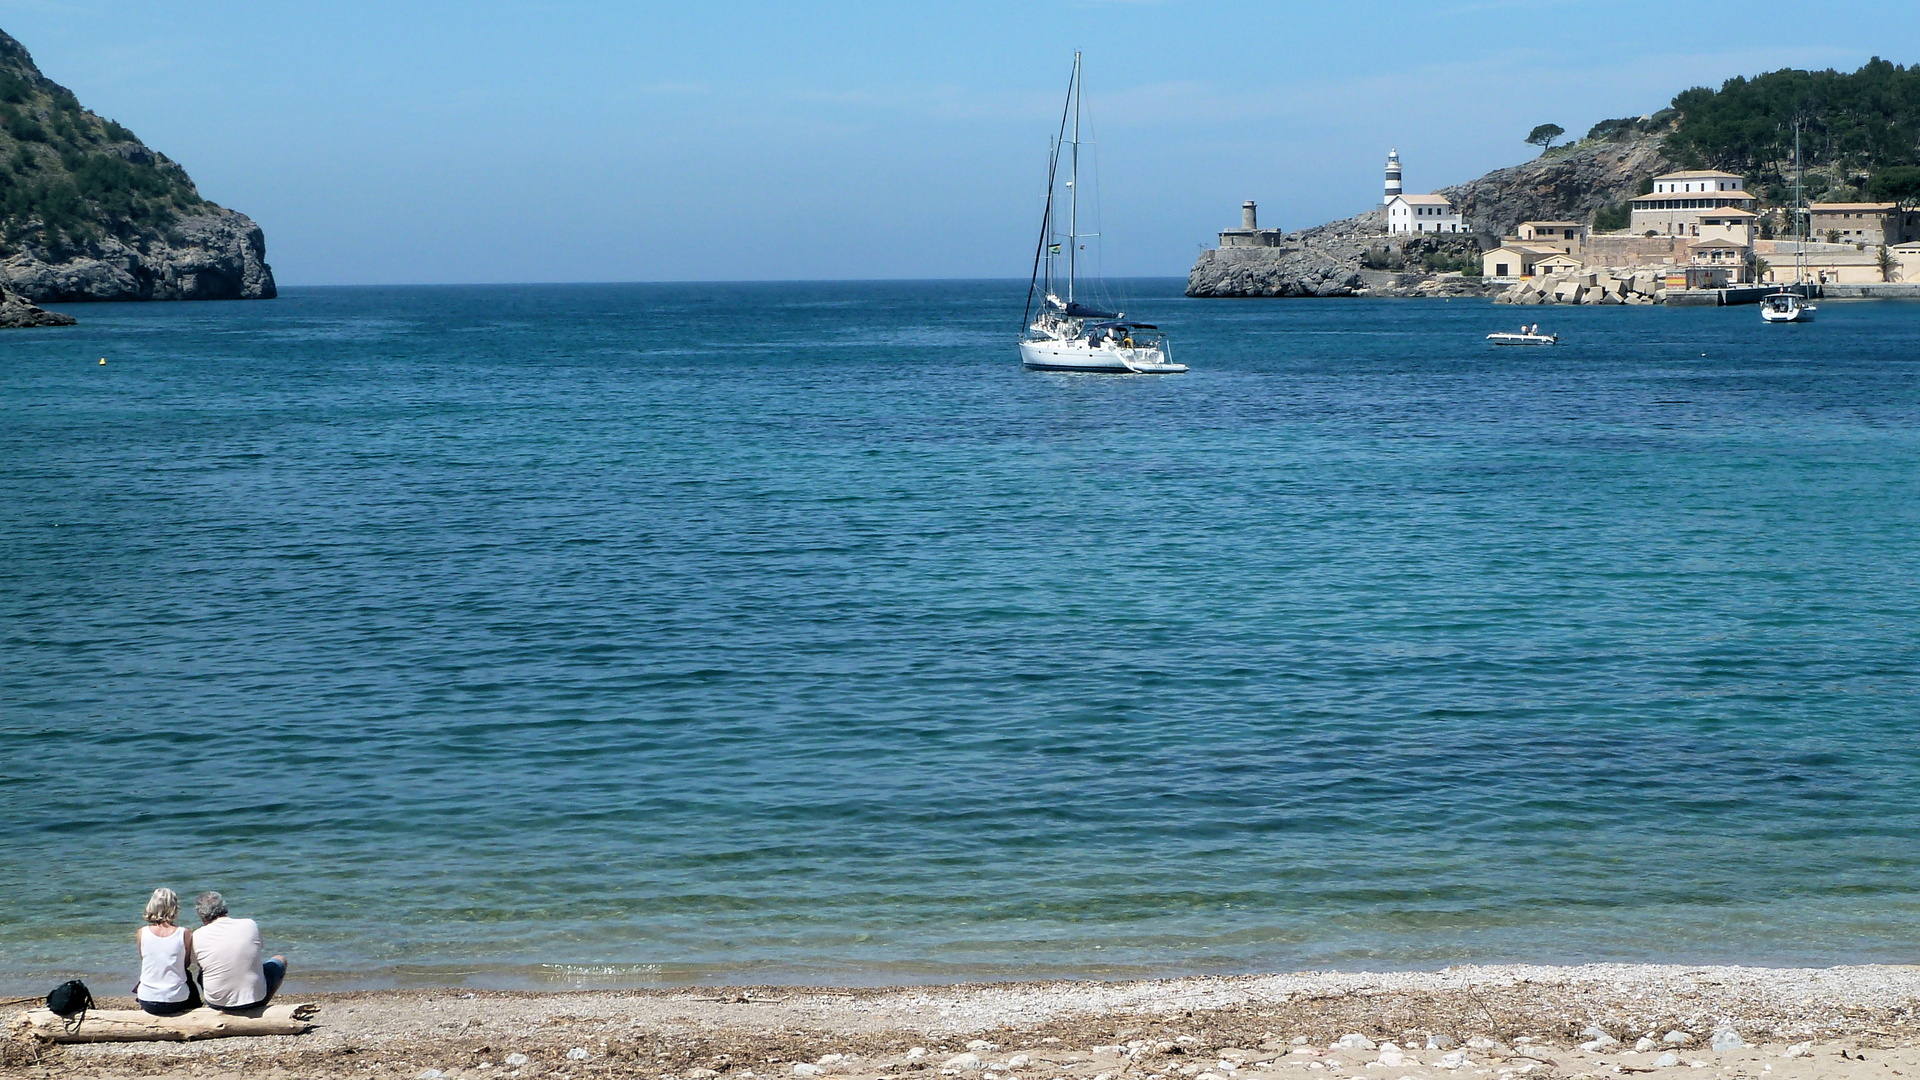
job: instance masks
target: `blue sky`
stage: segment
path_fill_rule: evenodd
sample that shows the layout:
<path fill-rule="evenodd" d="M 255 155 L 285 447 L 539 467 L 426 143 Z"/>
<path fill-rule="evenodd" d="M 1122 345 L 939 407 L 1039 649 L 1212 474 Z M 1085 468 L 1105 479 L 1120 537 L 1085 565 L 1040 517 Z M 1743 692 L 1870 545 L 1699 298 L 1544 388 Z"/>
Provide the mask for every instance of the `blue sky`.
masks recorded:
<path fill-rule="evenodd" d="M 1354 213 L 1377 201 L 1383 156 L 1398 146 L 1415 192 L 1460 181 L 1533 154 L 1520 140 L 1541 121 L 1579 133 L 1599 119 L 1654 111 L 1681 89 L 1784 66 L 1854 68 L 1873 55 L 1920 63 L 1920 24 L 1907 4 L 1828 5 L 1784 25 L 1760 8 L 1678 3 L 1253 4 L 1163 0 L 940 4 L 493 2 L 154 5 L 84 0 L 9 0 L 0 27 L 24 42 L 47 74 L 187 167 L 206 196 L 259 220 L 282 284 L 1026 276 L 1047 145 L 1073 49 L 1084 49 L 1100 166 L 1101 258 L 1108 274 L 1183 275 L 1198 248 L 1256 198 L 1264 224 L 1296 227 Z"/>

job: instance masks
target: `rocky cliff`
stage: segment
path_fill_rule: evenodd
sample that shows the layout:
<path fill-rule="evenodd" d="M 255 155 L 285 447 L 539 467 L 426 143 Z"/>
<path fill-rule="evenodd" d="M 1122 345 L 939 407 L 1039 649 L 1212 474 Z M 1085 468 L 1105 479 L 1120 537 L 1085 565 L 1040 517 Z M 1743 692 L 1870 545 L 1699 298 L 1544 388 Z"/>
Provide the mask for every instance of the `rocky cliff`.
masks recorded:
<path fill-rule="evenodd" d="M 1631 133 L 1622 140 L 1590 139 L 1518 166 L 1497 170 L 1469 183 L 1441 189 L 1464 213 L 1476 234 L 1385 236 L 1385 216 L 1378 210 L 1287 235 L 1279 247 L 1210 249 L 1202 252 L 1190 272 L 1186 295 L 1197 297 L 1323 297 L 1369 295 L 1478 295 L 1487 291 L 1478 280 L 1478 255 L 1525 220 L 1592 220 L 1597 212 L 1620 204 L 1636 195 L 1643 181 L 1671 167 L 1659 148 L 1660 133 Z"/>
<path fill-rule="evenodd" d="M 1642 182 L 1674 167 L 1659 149 L 1663 133 L 1641 133 L 1623 141 L 1588 140 L 1517 166 L 1497 170 L 1467 183 L 1441 189 L 1479 233 L 1491 242 L 1513 233 L 1519 222 L 1531 220 L 1571 220 L 1592 223 L 1595 213 L 1635 197 Z"/>
<path fill-rule="evenodd" d="M 35 302 L 179 299 L 265 299 L 277 295 L 271 269 L 264 260 L 264 236 L 252 219 L 203 199 L 181 166 L 143 144 L 132 132 L 81 107 L 72 92 L 44 77 L 20 42 L 0 31 L 0 285 Z"/>

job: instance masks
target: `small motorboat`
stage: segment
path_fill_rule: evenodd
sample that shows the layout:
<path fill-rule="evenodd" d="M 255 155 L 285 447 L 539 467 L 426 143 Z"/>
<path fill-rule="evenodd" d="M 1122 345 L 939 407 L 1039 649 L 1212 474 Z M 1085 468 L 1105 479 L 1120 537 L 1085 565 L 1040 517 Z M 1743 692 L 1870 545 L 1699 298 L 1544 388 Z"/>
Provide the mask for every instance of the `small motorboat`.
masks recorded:
<path fill-rule="evenodd" d="M 1557 344 L 1558 334 L 1545 335 L 1538 333 L 1536 328 L 1529 328 L 1520 332 L 1495 332 L 1487 335 L 1487 340 L 1496 345 L 1524 345 L 1545 346 Z"/>
<path fill-rule="evenodd" d="M 1782 291 L 1765 296 L 1760 303 L 1760 312 L 1764 321 L 1770 323 L 1803 323 L 1812 321 L 1817 308 L 1798 293 Z"/>

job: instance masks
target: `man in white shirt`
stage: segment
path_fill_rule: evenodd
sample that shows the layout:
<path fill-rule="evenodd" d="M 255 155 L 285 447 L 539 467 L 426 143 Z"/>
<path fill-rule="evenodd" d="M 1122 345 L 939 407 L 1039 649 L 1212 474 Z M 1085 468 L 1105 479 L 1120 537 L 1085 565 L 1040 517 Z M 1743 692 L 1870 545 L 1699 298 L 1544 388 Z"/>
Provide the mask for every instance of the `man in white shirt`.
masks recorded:
<path fill-rule="evenodd" d="M 286 958 L 276 955 L 262 962 L 262 936 L 255 920 L 231 918 L 221 893 L 210 891 L 198 895 L 194 907 L 203 926 L 194 932 L 194 954 L 200 966 L 202 998 L 207 1005 L 224 1012 L 243 1012 L 262 1007 L 271 999 L 286 975 Z"/>

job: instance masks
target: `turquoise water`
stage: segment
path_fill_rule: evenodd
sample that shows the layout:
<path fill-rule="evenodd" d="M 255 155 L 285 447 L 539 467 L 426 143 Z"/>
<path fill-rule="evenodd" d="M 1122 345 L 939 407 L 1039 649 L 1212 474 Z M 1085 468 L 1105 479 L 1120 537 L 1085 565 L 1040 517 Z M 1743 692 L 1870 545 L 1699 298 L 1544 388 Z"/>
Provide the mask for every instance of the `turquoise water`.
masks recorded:
<path fill-rule="evenodd" d="M 73 973 L 132 978 L 129 937 L 148 889 L 222 889 L 312 984 L 574 985 L 808 979 L 863 983 L 955 978 L 1440 965 L 1463 960 L 1915 961 L 1920 915 L 1920 305 L 1829 302 L 1811 327 L 1763 327 L 1753 309 L 1525 309 L 1568 341 L 1554 350 L 1491 350 L 1480 338 L 1524 313 L 1468 301 L 1189 302 L 1172 282 L 1134 282 L 1135 312 L 1168 328 L 1189 376 L 1132 378 L 1023 373 L 1014 360 L 1021 288 L 1000 283 L 286 290 L 275 303 L 81 306 L 79 328 L 0 334 L 0 984 L 34 990 Z"/>

